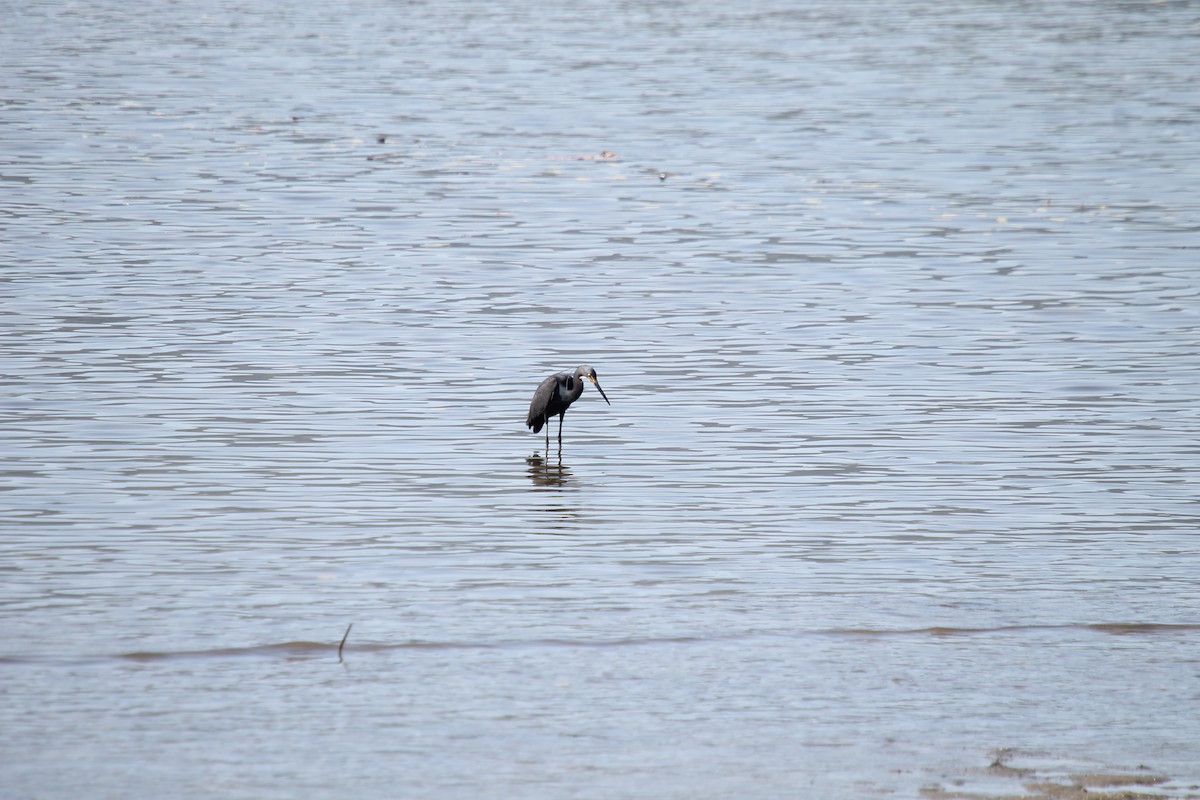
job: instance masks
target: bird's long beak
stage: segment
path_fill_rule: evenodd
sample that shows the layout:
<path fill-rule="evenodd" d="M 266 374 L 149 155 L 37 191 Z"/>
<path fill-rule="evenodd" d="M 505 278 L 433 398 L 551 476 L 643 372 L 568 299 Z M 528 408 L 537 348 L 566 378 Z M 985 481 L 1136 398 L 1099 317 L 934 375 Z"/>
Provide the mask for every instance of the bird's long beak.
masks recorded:
<path fill-rule="evenodd" d="M 598 382 L 598 380 L 590 376 L 587 376 L 589 380 L 593 383 L 604 399 L 607 404 L 612 405 L 608 400 L 606 395 Z"/>

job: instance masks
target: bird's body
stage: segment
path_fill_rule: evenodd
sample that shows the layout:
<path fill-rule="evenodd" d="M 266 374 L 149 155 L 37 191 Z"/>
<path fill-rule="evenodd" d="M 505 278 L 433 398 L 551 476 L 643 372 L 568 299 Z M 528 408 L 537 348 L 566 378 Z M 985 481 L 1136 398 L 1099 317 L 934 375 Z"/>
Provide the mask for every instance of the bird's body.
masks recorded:
<path fill-rule="evenodd" d="M 556 414 L 559 418 L 559 427 L 558 440 L 561 448 L 563 418 L 567 409 L 581 396 L 586 381 L 594 384 L 606 402 L 611 405 L 599 384 L 595 370 L 588 365 L 581 365 L 574 370 L 557 373 L 546 378 L 538 387 L 532 399 L 527 417 L 526 424 L 535 433 L 539 432 L 546 426 L 546 446 L 548 451 L 548 420 Z"/>

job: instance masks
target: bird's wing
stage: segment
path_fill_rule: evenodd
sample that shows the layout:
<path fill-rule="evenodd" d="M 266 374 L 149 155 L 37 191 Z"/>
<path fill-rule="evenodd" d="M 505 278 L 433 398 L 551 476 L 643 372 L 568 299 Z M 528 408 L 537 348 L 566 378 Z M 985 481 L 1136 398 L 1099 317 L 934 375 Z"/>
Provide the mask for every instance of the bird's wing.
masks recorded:
<path fill-rule="evenodd" d="M 535 392 L 530 405 L 526 423 L 535 433 L 539 432 L 549 416 L 558 413 L 557 408 L 559 404 L 559 375 L 552 375 L 541 382 Z"/>

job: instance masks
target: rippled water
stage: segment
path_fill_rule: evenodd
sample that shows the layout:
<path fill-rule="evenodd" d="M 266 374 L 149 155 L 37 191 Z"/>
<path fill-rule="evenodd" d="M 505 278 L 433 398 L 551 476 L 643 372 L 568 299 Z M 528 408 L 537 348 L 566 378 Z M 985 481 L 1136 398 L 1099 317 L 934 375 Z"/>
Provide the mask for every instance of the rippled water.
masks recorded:
<path fill-rule="evenodd" d="M 1197 557 L 1200 357 L 1200 141 L 1195 59 L 1200 16 L 1194 3 L 567 3 L 159 3 L 59 0 L 0 11 L 0 299 L 3 351 L 0 781 L 9 797 L 907 797 L 1021 791 L 1021 782 L 1104 770 L 1165 777 L 1146 792 L 1184 797 L 1199 780 L 1200 561 Z M 561 454 L 522 425 L 531 393 L 545 375 L 593 364 L 613 405 L 588 390 L 567 416 Z"/>

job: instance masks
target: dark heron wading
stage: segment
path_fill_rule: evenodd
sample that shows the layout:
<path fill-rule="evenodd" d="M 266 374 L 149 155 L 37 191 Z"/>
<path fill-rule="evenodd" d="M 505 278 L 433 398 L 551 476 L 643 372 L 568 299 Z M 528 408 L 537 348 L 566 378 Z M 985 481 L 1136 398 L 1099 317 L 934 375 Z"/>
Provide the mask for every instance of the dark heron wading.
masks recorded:
<path fill-rule="evenodd" d="M 573 371 L 565 371 L 552 375 L 540 383 L 531 402 L 526 423 L 536 435 L 546 425 L 546 448 L 548 453 L 549 443 L 549 434 L 548 421 L 554 414 L 559 416 L 558 442 L 561 449 L 563 418 L 567 409 L 581 396 L 586 381 L 590 381 L 597 389 L 607 404 L 611 405 L 599 384 L 596 371 L 588 365 L 581 365 Z"/>

